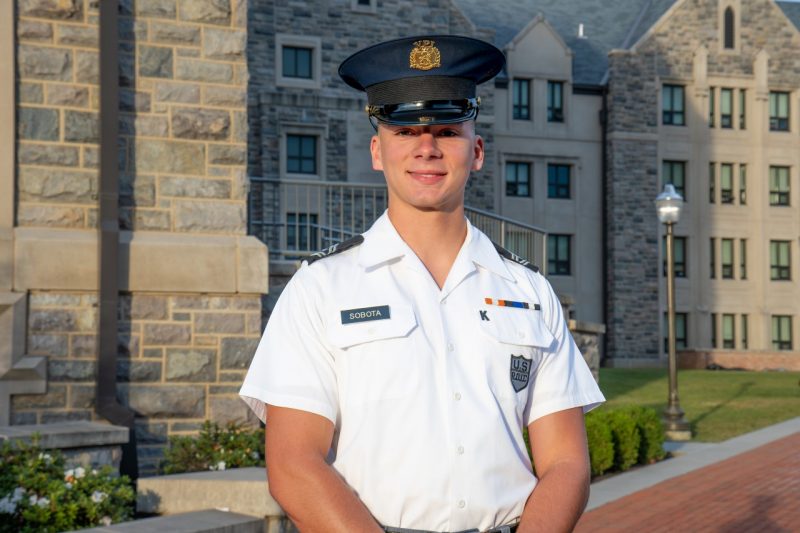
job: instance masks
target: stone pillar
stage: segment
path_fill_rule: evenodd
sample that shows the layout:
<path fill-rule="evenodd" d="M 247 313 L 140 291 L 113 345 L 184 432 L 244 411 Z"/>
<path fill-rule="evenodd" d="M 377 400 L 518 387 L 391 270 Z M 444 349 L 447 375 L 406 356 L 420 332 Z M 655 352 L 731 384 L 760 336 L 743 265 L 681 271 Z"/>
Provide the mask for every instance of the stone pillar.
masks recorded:
<path fill-rule="evenodd" d="M 136 411 L 140 472 L 153 474 L 169 434 L 197 431 L 205 419 L 254 421 L 236 394 L 261 332 L 260 299 L 267 290 L 267 248 L 247 233 L 246 114 L 246 0 L 121 0 L 120 5 L 120 266 L 119 353 L 117 373 L 120 400 Z M 19 0 L 17 47 L 19 106 L 18 192 L 14 286 L 29 293 L 28 353 L 47 358 L 50 381 L 46 396 L 17 396 L 12 403 L 12 424 L 97 419 L 93 409 L 96 356 L 97 204 L 99 100 L 97 3 L 86 0 L 45 1 Z"/>

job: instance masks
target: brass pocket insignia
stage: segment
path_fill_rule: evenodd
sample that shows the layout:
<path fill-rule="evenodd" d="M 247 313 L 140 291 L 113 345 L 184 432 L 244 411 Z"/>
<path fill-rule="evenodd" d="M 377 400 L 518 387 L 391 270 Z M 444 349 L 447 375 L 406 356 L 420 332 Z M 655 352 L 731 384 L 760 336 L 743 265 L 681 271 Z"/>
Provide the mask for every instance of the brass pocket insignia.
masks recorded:
<path fill-rule="evenodd" d="M 414 47 L 411 52 L 409 58 L 410 68 L 416 69 L 424 71 L 430 70 L 441 66 L 441 55 L 439 50 L 435 45 L 434 41 L 430 40 L 421 40 L 414 43 Z"/>

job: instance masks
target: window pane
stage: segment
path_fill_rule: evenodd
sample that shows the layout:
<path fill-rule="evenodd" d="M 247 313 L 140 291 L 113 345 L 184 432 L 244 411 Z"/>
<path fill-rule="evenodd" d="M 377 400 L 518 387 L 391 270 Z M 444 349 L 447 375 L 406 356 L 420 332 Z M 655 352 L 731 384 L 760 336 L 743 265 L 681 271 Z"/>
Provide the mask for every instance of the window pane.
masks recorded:
<path fill-rule="evenodd" d="M 746 91 L 743 89 L 739 89 L 739 129 L 745 129 L 746 125 Z"/>
<path fill-rule="evenodd" d="M 296 49 L 289 47 L 284 47 L 282 56 L 283 72 L 283 76 L 287 77 L 291 77 L 296 76 L 296 63 L 295 59 L 296 55 L 295 53 Z"/>
<path fill-rule="evenodd" d="M 740 165 L 739 190 L 739 200 L 741 205 L 746 205 L 747 198 L 746 189 L 747 167 L 743 164 Z"/>

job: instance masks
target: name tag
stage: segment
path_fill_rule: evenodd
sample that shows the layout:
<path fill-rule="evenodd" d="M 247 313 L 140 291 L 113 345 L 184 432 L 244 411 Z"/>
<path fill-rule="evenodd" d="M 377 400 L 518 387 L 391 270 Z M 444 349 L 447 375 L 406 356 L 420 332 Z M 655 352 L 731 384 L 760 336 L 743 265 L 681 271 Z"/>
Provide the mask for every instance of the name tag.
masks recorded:
<path fill-rule="evenodd" d="M 345 310 L 340 311 L 342 324 L 346 324 L 377 320 L 390 319 L 390 309 L 388 305 L 382 305 L 384 306 L 379 306 Z"/>

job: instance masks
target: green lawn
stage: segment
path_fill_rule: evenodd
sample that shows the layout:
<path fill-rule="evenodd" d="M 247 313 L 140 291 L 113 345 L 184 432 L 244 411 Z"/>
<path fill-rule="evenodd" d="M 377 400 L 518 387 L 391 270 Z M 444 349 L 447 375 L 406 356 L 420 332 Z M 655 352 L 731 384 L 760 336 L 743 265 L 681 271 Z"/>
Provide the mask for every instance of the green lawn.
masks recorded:
<path fill-rule="evenodd" d="M 792 418 L 800 416 L 800 372 L 757 372 L 735 371 L 681 370 L 678 375 L 679 395 L 680 404 L 692 429 L 694 441 L 717 442 Z M 668 394 L 668 375 L 666 369 L 600 369 L 600 386 L 607 400 L 607 406 L 640 405 L 653 407 L 661 414 L 666 405 Z"/>

